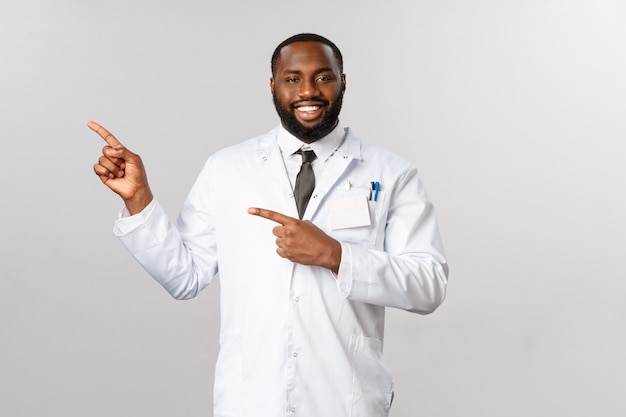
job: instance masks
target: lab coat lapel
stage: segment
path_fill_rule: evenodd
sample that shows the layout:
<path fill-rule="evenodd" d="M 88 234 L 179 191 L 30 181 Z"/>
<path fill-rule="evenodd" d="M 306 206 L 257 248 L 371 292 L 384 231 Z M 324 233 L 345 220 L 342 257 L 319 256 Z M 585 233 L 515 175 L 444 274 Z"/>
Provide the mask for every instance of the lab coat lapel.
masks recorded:
<path fill-rule="evenodd" d="M 310 200 L 304 215 L 303 219 L 313 219 L 318 209 L 322 204 L 328 194 L 335 185 L 343 178 L 355 159 L 358 160 L 362 159 L 361 154 L 361 144 L 360 140 L 352 135 L 348 129 L 344 142 L 331 156 L 328 161 L 321 178 L 316 178 L 316 187 Z"/>
<path fill-rule="evenodd" d="M 284 200 L 276 201 L 274 207 L 265 207 L 271 210 L 277 211 L 288 216 L 297 218 L 298 216 L 291 185 L 286 170 L 279 146 L 276 140 L 276 129 L 261 138 L 257 151 L 257 155 L 263 168 L 264 176 L 274 184 L 268 184 L 268 187 L 278 187 L 280 195 L 286 196 Z"/>

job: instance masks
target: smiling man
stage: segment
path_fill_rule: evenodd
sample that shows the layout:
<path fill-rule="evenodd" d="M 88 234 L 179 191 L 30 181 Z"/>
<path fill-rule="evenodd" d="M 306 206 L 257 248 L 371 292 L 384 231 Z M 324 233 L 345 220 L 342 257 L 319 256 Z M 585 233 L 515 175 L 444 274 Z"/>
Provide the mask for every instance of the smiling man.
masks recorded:
<path fill-rule="evenodd" d="M 345 89 L 345 78 L 341 54 L 336 47 L 314 42 L 307 42 L 289 43 L 293 39 L 289 39 L 278 47 L 272 59 L 272 70 L 271 89 L 275 106 L 283 127 L 294 136 L 303 141 L 309 143 L 320 139 L 327 135 L 337 126 Z"/>
<path fill-rule="evenodd" d="M 366 143 L 340 124 L 339 115 L 346 86 L 341 52 L 330 40 L 314 34 L 299 34 L 282 42 L 272 55 L 270 89 L 282 125 L 265 134 L 219 151 L 209 158 L 185 202 L 176 223 L 171 223 L 150 190 L 141 159 L 122 145 L 108 130 L 91 121 L 88 125 L 108 143 L 93 169 L 105 185 L 121 196 L 125 204 L 113 231 L 145 269 L 176 299 L 194 298 L 219 272 L 221 288 L 220 352 L 216 366 L 214 401 L 216 417 L 341 416 L 379 417 L 388 415 L 393 398 L 393 382 L 383 354 L 385 307 L 392 307 L 426 315 L 436 309 L 445 297 L 448 269 L 432 205 L 428 200 L 416 170 L 410 163 L 377 146 Z"/>

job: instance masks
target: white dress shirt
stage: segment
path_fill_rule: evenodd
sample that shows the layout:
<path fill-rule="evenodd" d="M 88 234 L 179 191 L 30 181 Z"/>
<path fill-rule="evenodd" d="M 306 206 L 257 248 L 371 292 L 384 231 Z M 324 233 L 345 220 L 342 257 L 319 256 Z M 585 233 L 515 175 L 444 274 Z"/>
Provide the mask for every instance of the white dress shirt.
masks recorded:
<path fill-rule="evenodd" d="M 289 179 L 293 189 L 297 175 L 300 169 L 302 160 L 302 155 L 294 153 L 300 149 L 307 150 L 314 150 L 316 158 L 311 164 L 314 173 L 317 178 L 321 176 L 328 160 L 342 143 L 345 137 L 345 130 L 340 124 L 326 136 L 310 144 L 305 143 L 294 136 L 280 125 L 277 135 L 277 142 L 281 152 Z"/>
<path fill-rule="evenodd" d="M 388 415 L 393 393 L 392 376 L 383 356 L 384 308 L 393 307 L 423 314 L 431 313 L 444 299 L 447 280 L 447 266 L 432 205 L 428 200 L 414 166 L 379 147 L 364 143 L 348 129 L 337 130 L 346 137 L 327 157 L 321 148 L 316 169 L 316 187 L 304 216 L 342 244 L 342 258 L 337 277 L 325 268 L 295 264 L 277 255 L 272 221 L 247 214 L 247 207 L 265 208 L 298 218 L 292 188 L 278 143 L 280 129 L 222 150 L 210 157 L 183 205 L 176 225 L 171 223 L 156 200 L 137 215 L 117 220 L 114 231 L 132 254 L 171 295 L 182 300 L 196 296 L 219 272 L 221 299 L 220 352 L 216 366 L 214 398 L 215 417 L 274 417 L 278 416 L 335 417 L 380 417 Z M 332 228 L 330 218 L 331 203 L 365 197 L 372 224 L 347 228 Z M 376 201 L 369 199 L 371 180 L 382 184 Z"/>

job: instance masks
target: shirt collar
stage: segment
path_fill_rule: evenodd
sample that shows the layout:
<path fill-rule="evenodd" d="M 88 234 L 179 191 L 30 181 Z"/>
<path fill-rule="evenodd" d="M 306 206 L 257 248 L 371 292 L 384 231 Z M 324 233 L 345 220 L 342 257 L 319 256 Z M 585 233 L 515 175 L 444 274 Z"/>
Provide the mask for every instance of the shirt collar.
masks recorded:
<path fill-rule="evenodd" d="M 277 134 L 277 143 L 284 157 L 291 155 L 301 148 L 310 149 L 314 151 L 318 160 L 325 162 L 337 149 L 342 143 L 345 137 L 346 131 L 339 122 L 338 125 L 326 136 L 310 144 L 308 144 L 300 140 L 287 131 L 281 124 Z"/>

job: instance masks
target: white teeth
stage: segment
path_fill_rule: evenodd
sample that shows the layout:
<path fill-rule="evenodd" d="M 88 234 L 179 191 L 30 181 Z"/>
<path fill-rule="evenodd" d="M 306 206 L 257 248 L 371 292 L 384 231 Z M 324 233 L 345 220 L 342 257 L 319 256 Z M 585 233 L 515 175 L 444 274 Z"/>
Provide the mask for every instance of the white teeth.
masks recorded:
<path fill-rule="evenodd" d="M 315 111 L 319 109 L 319 106 L 300 106 L 302 107 L 298 107 L 299 112 L 300 111 L 311 112 Z"/>

